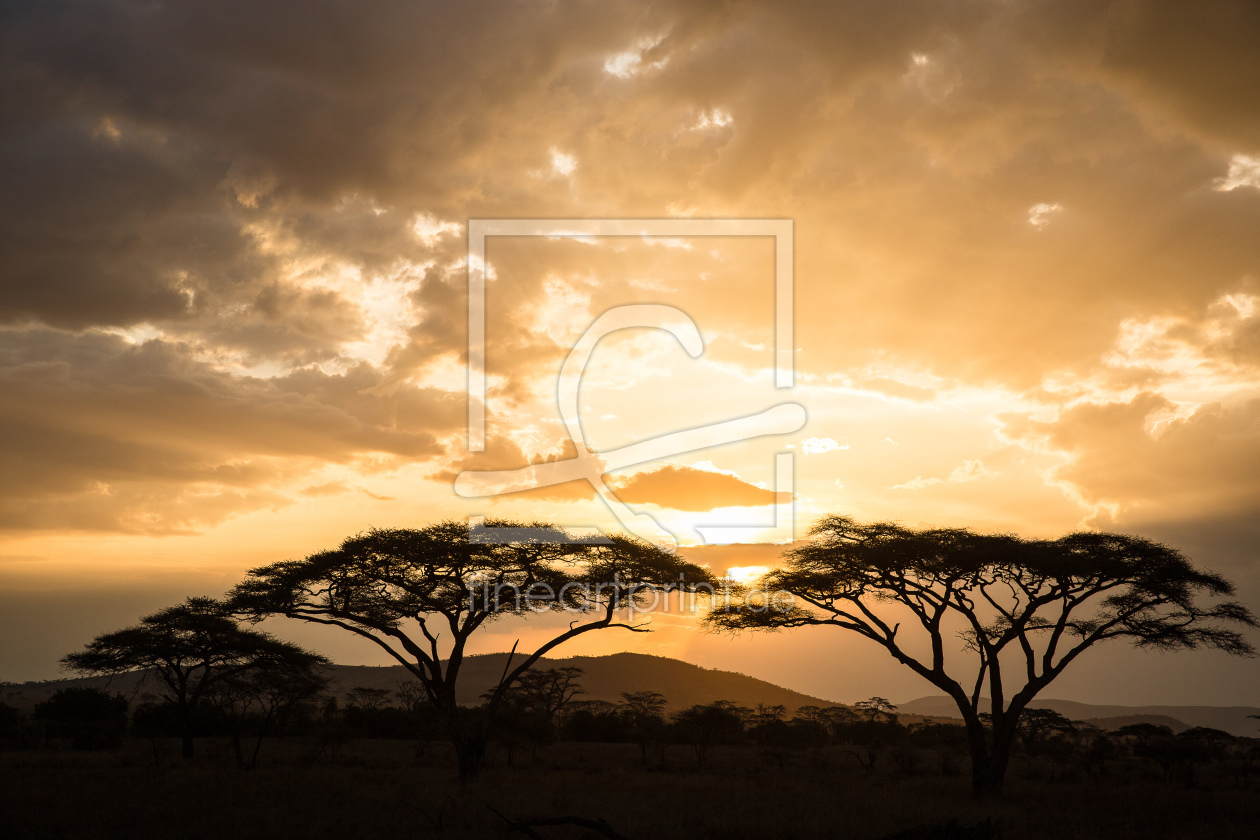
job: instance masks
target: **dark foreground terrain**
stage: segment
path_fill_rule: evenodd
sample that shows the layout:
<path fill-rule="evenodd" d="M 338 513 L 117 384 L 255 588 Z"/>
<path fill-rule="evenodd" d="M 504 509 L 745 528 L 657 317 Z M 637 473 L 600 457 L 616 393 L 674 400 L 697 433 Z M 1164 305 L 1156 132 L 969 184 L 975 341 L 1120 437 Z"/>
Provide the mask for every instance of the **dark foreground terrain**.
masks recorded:
<path fill-rule="evenodd" d="M 1115 766 L 1096 779 L 1080 774 L 1052 780 L 1047 768 L 1013 767 L 1006 800 L 993 803 L 972 801 L 964 776 L 925 772 L 901 773 L 892 765 L 869 775 L 841 749 L 810 750 L 786 757 L 767 755 L 750 746 L 714 748 L 707 770 L 698 771 L 690 750 L 673 744 L 644 768 L 635 745 L 553 744 L 534 757 L 519 753 L 512 768 L 499 751 L 478 781 L 462 788 L 454 780 L 453 761 L 444 744 L 416 745 L 402 741 L 356 740 L 317 757 L 299 740 L 268 744 L 258 769 L 238 770 L 225 742 L 202 741 L 197 759 L 181 763 L 176 744 L 136 738 L 114 751 L 94 752 L 48 749 L 0 752 L 0 838 L 204 838 L 208 840 L 297 837 L 308 838 L 574 838 L 608 836 L 574 825 L 515 828 L 508 822 L 563 817 L 602 820 L 623 838 L 872 839 L 925 825 L 999 823 L 1003 840 L 1165 838 L 1181 840 L 1253 840 L 1260 835 L 1260 780 L 1217 774 L 1191 782 L 1166 780 L 1142 767 Z M 922 832 L 915 838 L 970 836 Z"/>

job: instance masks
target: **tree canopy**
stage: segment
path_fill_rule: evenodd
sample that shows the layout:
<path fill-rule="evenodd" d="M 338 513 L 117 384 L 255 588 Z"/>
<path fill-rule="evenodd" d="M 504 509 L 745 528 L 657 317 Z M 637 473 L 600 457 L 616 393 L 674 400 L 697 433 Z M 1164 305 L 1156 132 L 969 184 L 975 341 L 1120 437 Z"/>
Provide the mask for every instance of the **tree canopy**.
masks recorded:
<path fill-rule="evenodd" d="M 778 629 L 812 625 L 832 626 L 852 631 L 884 647 L 895 658 L 953 698 L 968 725 L 977 793 L 999 792 L 1020 713 L 1034 697 L 1090 646 L 1111 639 L 1126 639 L 1138 646 L 1165 650 L 1206 647 L 1246 656 L 1255 652 L 1240 628 L 1257 626 L 1255 617 L 1238 602 L 1216 600 L 1234 594 L 1233 586 L 1221 576 L 1195 567 L 1177 550 L 1141 537 L 1089 532 L 1076 533 L 1054 540 L 1026 540 L 1010 534 L 985 535 L 964 529 L 914 529 L 891 523 L 861 524 L 847 516 L 827 516 L 811 529 L 812 540 L 786 552 L 786 567 L 769 572 L 756 586 L 765 593 L 791 593 L 791 604 L 776 595 L 734 597 L 711 612 L 705 621 L 715 630 Z M 987 687 L 993 731 L 991 752 L 980 716 L 982 697 Z M 954 633 L 961 639 L 966 661 L 960 665 L 945 638 Z"/>
<path fill-rule="evenodd" d="M 83 650 L 63 657 L 63 667 L 82 673 L 116 674 L 141 669 L 155 674 L 167 689 L 166 699 L 176 707 L 182 722 L 185 757 L 192 757 L 191 714 L 216 684 L 239 676 L 252 669 L 296 666 L 305 667 L 328 664 L 327 659 L 258 630 L 242 627 L 225 604 L 212 598 L 196 597 L 143 618 L 138 625 L 96 636 Z"/>
<path fill-rule="evenodd" d="M 565 612 L 572 618 L 535 650 L 511 658 L 499 683 L 491 689 L 484 709 L 491 718 L 509 688 L 545 654 L 581 634 L 613 627 L 642 632 L 646 626 L 620 614 L 624 610 L 651 608 L 661 596 L 716 582 L 708 570 L 649 543 L 621 535 L 587 539 L 577 538 L 550 524 L 488 521 L 484 531 L 450 520 L 416 529 L 374 529 L 345 540 L 338 548 L 254 569 L 230 596 L 234 610 L 253 620 L 278 615 L 339 627 L 372 641 L 413 674 L 450 723 L 466 776 L 477 771 L 487 724 L 471 727 L 460 720 L 455 692 L 459 673 L 473 634 L 491 622 L 512 616 Z M 487 537 L 509 533 L 505 541 Z"/>

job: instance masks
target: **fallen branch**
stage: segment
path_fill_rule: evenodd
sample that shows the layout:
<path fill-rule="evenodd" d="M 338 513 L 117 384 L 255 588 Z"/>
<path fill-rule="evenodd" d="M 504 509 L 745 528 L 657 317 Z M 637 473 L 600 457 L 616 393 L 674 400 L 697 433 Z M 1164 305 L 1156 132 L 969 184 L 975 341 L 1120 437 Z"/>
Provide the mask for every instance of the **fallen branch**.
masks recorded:
<path fill-rule="evenodd" d="M 512 820 L 493 807 L 487 806 L 492 812 L 498 816 L 514 830 L 536 840 L 542 840 L 541 836 L 532 829 L 536 827 L 574 825 L 594 831 L 611 840 L 629 840 L 625 836 L 617 832 L 603 819 L 593 820 L 580 817 L 570 816 L 539 818 L 524 820 Z"/>

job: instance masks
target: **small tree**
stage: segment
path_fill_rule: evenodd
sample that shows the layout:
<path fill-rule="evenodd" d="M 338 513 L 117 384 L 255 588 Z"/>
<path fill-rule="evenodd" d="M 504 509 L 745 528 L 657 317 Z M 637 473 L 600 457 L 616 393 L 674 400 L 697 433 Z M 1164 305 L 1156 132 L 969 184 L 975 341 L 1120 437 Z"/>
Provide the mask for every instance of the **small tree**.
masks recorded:
<path fill-rule="evenodd" d="M 592 540 L 578 539 L 553 526 L 498 521 L 479 532 L 460 522 L 444 522 L 417 529 L 374 530 L 346 540 L 337 549 L 252 570 L 233 593 L 233 607 L 255 621 L 274 614 L 341 628 L 372 641 L 416 676 L 445 722 L 458 757 L 461 780 L 478 774 L 484 761 L 487 734 L 509 690 L 544 654 L 585 633 L 616 627 L 643 632 L 647 627 L 618 619 L 618 612 L 658 597 L 661 591 L 689 590 L 715 581 L 708 571 L 655 546 L 623 536 Z M 479 710 L 460 709 L 455 696 L 471 636 L 495 619 L 566 610 L 574 620 L 534 650 L 517 658 L 514 647 L 501 677 Z"/>
<path fill-rule="evenodd" d="M 1030 758 L 1035 758 L 1041 755 L 1047 745 L 1056 738 L 1075 735 L 1080 728 L 1078 724 L 1052 709 L 1031 708 L 1023 710 L 1017 725 L 1017 737 L 1023 748 Z"/>
<path fill-rule="evenodd" d="M 139 625 L 97 636 L 82 652 L 69 654 L 61 660 L 64 668 L 83 673 L 117 674 L 135 670 L 145 670 L 156 675 L 166 687 L 164 699 L 175 707 L 179 719 L 183 758 L 190 759 L 194 753 L 193 713 L 216 683 L 287 656 L 316 656 L 262 632 L 241 627 L 222 602 L 201 596 L 142 618 Z"/>
<path fill-rule="evenodd" d="M 880 756 L 884 753 L 905 734 L 896 714 L 896 707 L 883 697 L 874 697 L 854 703 L 852 717 L 837 726 L 837 734 L 840 740 L 849 746 L 849 754 L 853 756 L 868 774 L 873 774 Z"/>
<path fill-rule="evenodd" d="M 411 715 L 419 715 L 424 708 L 428 706 L 430 701 L 422 685 L 413 680 L 403 680 L 396 683 L 395 693 L 402 708 Z"/>
<path fill-rule="evenodd" d="M 520 741 L 530 744 L 535 760 L 542 746 L 556 740 L 559 735 L 558 718 L 572 702 L 575 696 L 586 693 L 577 681 L 584 671 L 578 667 L 569 666 L 557 669 L 531 670 L 522 675 L 503 697 L 493 728 L 499 740 L 507 747 L 509 765 L 513 764 L 514 749 Z M 482 695 L 482 699 L 488 701 L 493 694 L 493 690 Z"/>
<path fill-rule="evenodd" d="M 664 713 L 667 703 L 663 695 L 653 691 L 641 691 L 621 693 L 622 701 L 618 709 L 628 727 L 630 735 L 641 751 L 641 763 L 646 766 L 648 746 L 659 743 L 665 728 L 665 720 Z"/>
<path fill-rule="evenodd" d="M 787 709 L 785 705 L 758 704 L 747 716 L 748 733 L 759 749 L 760 755 L 774 760 L 780 769 L 784 768 L 789 758 L 807 743 L 808 733 L 803 727 L 790 725 L 787 720 Z"/>
<path fill-rule="evenodd" d="M 737 706 L 730 701 L 720 700 L 709 704 L 699 704 L 673 714 L 674 730 L 682 741 L 691 745 L 697 759 L 697 767 L 702 770 L 706 768 L 710 749 L 717 744 L 733 744 L 743 736 L 745 718 L 751 713 L 749 709 Z"/>
<path fill-rule="evenodd" d="M 1221 762 L 1227 755 L 1229 748 L 1237 739 L 1229 733 L 1217 729 L 1205 727 L 1192 727 L 1174 736 L 1175 751 L 1184 768 L 1186 785 L 1191 787 L 1195 786 L 1195 770 L 1196 766 Z"/>
<path fill-rule="evenodd" d="M 548 724 L 553 724 L 557 716 L 563 713 L 577 695 L 586 693 L 577 680 L 584 674 L 583 668 L 572 666 L 555 669 L 533 670 L 522 675 L 510 690 L 522 706 L 540 713 Z"/>
<path fill-rule="evenodd" d="M 348 703 L 369 713 L 378 711 L 388 706 L 393 693 L 392 689 L 386 689 L 358 686 L 351 690 Z"/>
<path fill-rule="evenodd" d="M 846 728 L 859 719 L 857 713 L 849 707 L 840 705 L 825 707 L 806 705 L 797 709 L 793 721 L 804 730 L 814 743 L 833 743 L 837 741 Z"/>
<path fill-rule="evenodd" d="M 262 743 L 266 736 L 282 730 L 300 711 L 309 710 L 311 703 L 326 690 L 330 681 L 325 671 L 330 662 L 327 658 L 290 645 L 279 644 L 256 659 L 251 667 L 212 681 L 206 692 L 206 699 L 227 718 L 231 734 L 234 753 L 238 766 L 243 769 L 256 767 Z M 244 758 L 242 739 L 246 729 L 253 727 L 254 743 L 249 759 Z"/>
<path fill-rule="evenodd" d="M 1142 647 L 1165 649 L 1210 647 L 1241 655 L 1253 655 L 1253 647 L 1232 625 L 1256 627 L 1256 618 L 1239 603 L 1199 604 L 1199 596 L 1232 596 L 1233 586 L 1218 575 L 1195 568 L 1175 549 L 1138 537 L 1082 532 L 1051 541 L 1031 541 L 1008 535 L 982 535 L 963 529 L 912 529 L 889 523 L 863 525 L 846 516 L 830 516 L 819 521 L 810 532 L 815 539 L 787 552 L 788 566 L 768 573 L 758 584 L 759 590 L 790 592 L 796 603 L 789 605 L 734 598 L 712 610 L 706 621 L 715 630 L 779 629 L 811 625 L 839 627 L 871 640 L 955 700 L 967 728 L 975 794 L 1000 794 L 1022 712 L 1032 700 L 1088 648 L 1109 639 L 1126 639 Z M 947 654 L 946 636 L 961 635 L 970 662 L 961 665 Z M 991 736 L 981 718 L 981 698 L 986 686 L 990 698 Z M 916 644 L 929 652 L 916 656 Z"/>
<path fill-rule="evenodd" d="M 857 715 L 869 721 L 879 721 L 896 720 L 896 706 L 886 699 L 881 697 L 874 697 L 854 703 L 853 708 Z"/>

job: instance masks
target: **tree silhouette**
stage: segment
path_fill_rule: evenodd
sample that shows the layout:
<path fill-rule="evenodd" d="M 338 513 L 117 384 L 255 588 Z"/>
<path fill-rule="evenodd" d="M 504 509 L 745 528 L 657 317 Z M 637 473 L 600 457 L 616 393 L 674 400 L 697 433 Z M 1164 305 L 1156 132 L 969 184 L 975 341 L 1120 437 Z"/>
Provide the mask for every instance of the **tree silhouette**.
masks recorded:
<path fill-rule="evenodd" d="M 1170 738 L 1174 735 L 1173 730 L 1165 725 L 1146 722 L 1140 722 L 1120 727 L 1114 734 L 1121 739 L 1132 740 L 1139 746 L 1145 747 L 1151 740 Z"/>
<path fill-rule="evenodd" d="M 369 712 L 375 712 L 387 706 L 393 691 L 389 689 L 372 688 L 359 686 L 352 689 L 350 696 L 349 703 Z"/>
<path fill-rule="evenodd" d="M 563 730 L 567 738 L 574 741 L 603 743 L 620 742 L 633 740 L 619 705 L 603 700 L 575 700 L 569 707 L 563 721 Z"/>
<path fill-rule="evenodd" d="M 859 720 L 858 715 L 849 707 L 840 705 L 825 707 L 806 705 L 797 709 L 792 721 L 802 732 L 806 740 L 815 745 L 838 742 L 853 723 Z"/>
<path fill-rule="evenodd" d="M 652 691 L 640 691 L 638 692 L 624 692 L 620 695 L 622 699 L 618 709 L 628 728 L 633 741 L 641 748 L 641 764 L 646 765 L 648 747 L 659 742 L 665 727 L 664 711 L 668 703 L 662 694 Z"/>
<path fill-rule="evenodd" d="M 487 733 L 508 691 L 544 654 L 586 633 L 614 627 L 643 632 L 644 625 L 618 620 L 619 609 L 645 606 L 661 594 L 715 582 L 708 571 L 647 543 L 623 536 L 583 541 L 551 525 L 490 521 L 489 529 L 515 528 L 508 542 L 494 542 L 462 522 L 442 522 L 419 529 L 377 529 L 348 539 L 338 548 L 252 570 L 232 594 L 234 608 L 255 621 L 276 614 L 345 629 L 377 644 L 416 677 L 443 718 L 456 749 L 461 780 L 475 776 L 483 765 Z M 549 611 L 568 611 L 574 620 L 537 648 L 517 659 L 514 647 L 502 675 L 480 710 L 462 710 L 456 702 L 456 687 L 471 636 L 495 619 Z"/>
<path fill-rule="evenodd" d="M 558 739 L 559 733 L 558 719 L 578 695 L 586 693 L 577 680 L 584 673 L 581 667 L 568 666 L 564 667 L 529 671 L 523 674 L 504 696 L 495 725 L 498 736 L 508 748 L 508 762 L 512 765 L 514 748 L 521 739 L 530 744 L 536 760 L 539 748 Z M 489 700 L 492 690 L 482 695 L 482 700 Z"/>
<path fill-rule="evenodd" d="M 19 735 L 23 721 L 23 716 L 20 710 L 0 700 L 0 739 L 12 739 Z"/>
<path fill-rule="evenodd" d="M 739 740 L 743 732 L 745 718 L 751 711 L 724 699 L 707 704 L 699 704 L 674 713 L 673 720 L 676 733 L 693 748 L 699 769 L 706 769 L 709 750 L 716 744 L 730 744 Z"/>
<path fill-rule="evenodd" d="M 548 726 L 553 725 L 555 720 L 571 703 L 575 696 L 586 693 L 577 680 L 585 673 L 581 667 L 568 666 L 564 667 L 529 671 L 523 674 L 507 692 L 511 700 L 521 708 L 538 714 Z M 492 693 L 488 691 L 484 698 L 489 699 Z"/>
<path fill-rule="evenodd" d="M 896 706 L 886 699 L 881 697 L 872 697 L 866 700 L 860 701 L 853 704 L 853 708 L 858 715 L 869 721 L 896 720 Z"/>
<path fill-rule="evenodd" d="M 81 651 L 62 658 L 62 667 L 82 673 L 114 674 L 143 669 L 155 674 L 168 689 L 164 697 L 176 710 L 180 725 L 183 758 L 190 759 L 194 753 L 193 713 L 216 682 L 238 676 L 251 669 L 291 657 L 303 657 L 324 662 L 323 658 L 262 632 L 242 627 L 223 603 L 210 598 L 198 597 L 142 618 L 139 625 L 98 636 Z"/>
<path fill-rule="evenodd" d="M 74 748 L 88 750 L 117 746 L 127 724 L 128 699 L 120 694 L 112 695 L 102 689 L 86 687 L 69 687 L 58 690 L 48 700 L 35 704 L 33 718 L 46 724 L 49 736 L 70 738 Z"/>
<path fill-rule="evenodd" d="M 912 529 L 889 523 L 860 524 L 847 516 L 828 516 L 811 529 L 813 540 L 785 553 L 789 564 L 764 576 L 757 590 L 790 592 L 795 603 L 782 604 L 777 597 L 735 597 L 715 607 L 705 621 L 715 630 L 776 629 L 815 625 L 840 627 L 870 639 L 954 700 L 967 727 L 975 794 L 1000 794 L 1020 716 L 1031 700 L 1092 645 L 1111 639 L 1127 639 L 1138 646 L 1160 649 L 1212 647 L 1234 654 L 1251 655 L 1254 649 L 1233 625 L 1256 627 L 1256 618 L 1238 602 L 1197 603 L 1199 596 L 1230 596 L 1234 587 L 1222 577 L 1196 568 L 1177 550 L 1139 537 L 1081 532 L 1051 541 L 1024 540 L 1011 535 L 981 535 L 965 529 Z M 946 636 L 954 632 L 964 640 L 965 663 L 947 654 Z M 988 684 L 992 734 L 981 719 L 981 696 Z M 918 656 L 919 644 L 929 652 Z"/>
<path fill-rule="evenodd" d="M 266 736 L 282 728 L 296 715 L 305 709 L 327 689 L 330 681 L 324 670 L 331 663 L 324 657 L 291 645 L 281 643 L 263 650 L 248 669 L 237 670 L 212 681 L 206 692 L 207 701 L 226 717 L 230 728 L 234 753 L 239 768 L 256 767 L 262 743 Z M 249 760 L 244 759 L 242 737 L 246 728 L 253 726 L 254 744 Z"/>
<path fill-rule="evenodd" d="M 413 680 L 401 680 L 396 684 L 395 693 L 402 708 L 413 716 L 419 714 L 424 707 L 428 705 L 429 699 L 422 685 Z"/>
<path fill-rule="evenodd" d="M 849 745 L 849 754 L 853 756 L 868 774 L 873 774 L 878 760 L 887 749 L 905 733 L 898 720 L 895 706 L 883 697 L 874 697 L 854 703 L 852 717 L 839 726 L 837 733 L 842 741 Z"/>
<path fill-rule="evenodd" d="M 1028 708 L 1020 714 L 1016 729 L 1018 739 L 1030 757 L 1040 756 L 1048 743 L 1057 737 L 1074 735 L 1080 729 L 1080 725 L 1054 710 L 1041 708 Z"/>

